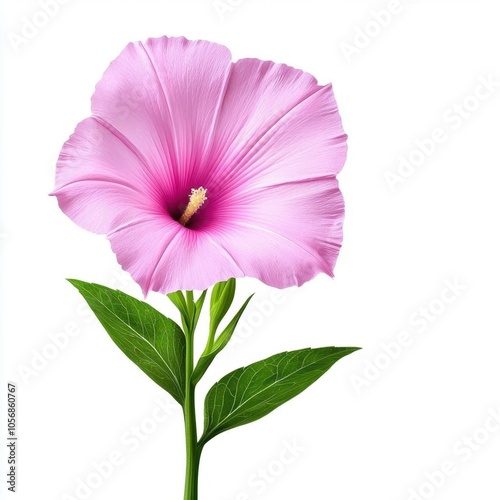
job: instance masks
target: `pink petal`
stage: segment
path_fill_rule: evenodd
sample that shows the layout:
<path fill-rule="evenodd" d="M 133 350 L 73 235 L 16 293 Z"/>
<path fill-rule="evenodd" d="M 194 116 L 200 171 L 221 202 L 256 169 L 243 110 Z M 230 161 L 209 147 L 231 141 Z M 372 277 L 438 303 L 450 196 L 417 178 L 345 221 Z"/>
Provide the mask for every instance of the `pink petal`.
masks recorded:
<path fill-rule="evenodd" d="M 212 173 L 219 183 L 225 183 L 224 193 L 247 183 L 262 185 L 297 181 L 304 179 L 336 175 L 344 165 L 346 154 L 346 138 L 330 84 L 322 88 L 311 75 L 287 66 L 253 59 L 237 61 L 232 71 L 219 117 L 217 121 L 211 160 L 216 169 Z"/>
<path fill-rule="evenodd" d="M 146 43 L 131 43 L 110 66 L 97 86 L 92 99 L 92 111 L 122 133 L 144 155 L 149 167 L 174 191 L 182 188 L 186 197 L 196 181 L 196 174 L 200 161 L 211 140 L 207 132 L 211 129 L 231 67 L 231 55 L 228 49 L 220 45 L 203 41 L 189 41 L 184 38 L 149 39 Z"/>
<path fill-rule="evenodd" d="M 175 221 L 154 217 L 123 227 L 109 235 L 113 251 L 116 253 L 118 261 L 141 286 L 146 296 L 150 289 L 163 293 L 179 290 L 203 290 L 218 282 L 227 280 L 231 277 L 244 277 L 243 272 L 225 250 L 219 247 L 210 232 L 193 231 L 182 226 Z"/>
<path fill-rule="evenodd" d="M 140 154 L 132 149 L 124 139 L 94 118 L 88 118 L 79 124 L 74 133 L 62 148 L 57 165 L 55 190 L 52 194 L 57 196 L 59 205 L 63 212 L 85 229 L 99 233 L 106 233 L 125 223 L 149 213 L 166 213 L 162 205 L 163 194 L 159 185 L 146 175 L 147 170 L 140 158 Z"/>
<path fill-rule="evenodd" d="M 302 284 L 322 272 L 332 276 L 342 241 L 342 225 L 344 217 L 344 202 L 335 178 L 291 183 L 287 183 L 271 187 L 257 189 L 240 198 L 230 217 L 226 217 L 226 224 L 222 230 L 214 230 L 214 238 L 236 261 L 246 276 L 252 276 L 271 286 L 282 288 Z"/>

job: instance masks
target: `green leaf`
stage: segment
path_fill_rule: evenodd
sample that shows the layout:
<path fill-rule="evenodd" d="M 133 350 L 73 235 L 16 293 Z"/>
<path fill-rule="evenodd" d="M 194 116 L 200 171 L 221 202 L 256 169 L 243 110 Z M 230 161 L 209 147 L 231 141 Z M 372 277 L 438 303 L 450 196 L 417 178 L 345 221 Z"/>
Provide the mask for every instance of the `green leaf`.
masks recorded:
<path fill-rule="evenodd" d="M 185 385 L 185 338 L 183 332 L 177 324 L 146 303 L 138 300 L 124 293 L 101 285 L 89 283 L 77 280 L 67 280 L 77 288 L 114 342 L 124 353 L 133 362 L 153 380 L 168 392 L 182 405 L 184 401 Z"/>
<path fill-rule="evenodd" d="M 224 282 L 217 283 L 213 288 L 211 295 L 210 310 L 210 321 L 209 336 L 212 338 L 220 323 L 228 311 L 234 298 L 236 286 L 236 279 L 231 278 Z"/>
<path fill-rule="evenodd" d="M 325 348 L 307 349 L 281 353 L 234 371 L 225 376 L 210 389 L 205 400 L 205 429 L 201 440 L 203 444 L 222 432 L 257 420 L 271 412 L 303 391 L 328 371 L 335 362 L 358 349 L 354 347 L 339 348 L 335 347 L 323 347 Z"/>
<path fill-rule="evenodd" d="M 167 294 L 167 296 L 179 311 L 180 312 L 183 325 L 185 326 L 189 325 L 191 320 L 186 301 L 184 295 L 182 291 L 179 291 Z"/>
<path fill-rule="evenodd" d="M 217 339 L 209 352 L 203 353 L 199 360 L 193 373 L 192 378 L 194 384 L 198 383 L 218 353 L 228 344 L 245 309 L 253 296 L 253 293 L 246 301 Z"/>
<path fill-rule="evenodd" d="M 204 290 L 198 299 L 195 304 L 195 312 L 193 320 L 193 331 L 195 330 L 202 310 L 207 292 L 207 290 Z"/>

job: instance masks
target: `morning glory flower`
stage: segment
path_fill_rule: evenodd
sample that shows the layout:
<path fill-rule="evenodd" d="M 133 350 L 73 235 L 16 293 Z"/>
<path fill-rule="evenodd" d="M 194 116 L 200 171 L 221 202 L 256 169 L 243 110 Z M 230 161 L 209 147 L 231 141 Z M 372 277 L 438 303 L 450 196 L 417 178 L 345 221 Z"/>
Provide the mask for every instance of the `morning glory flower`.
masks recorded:
<path fill-rule="evenodd" d="M 312 75 L 282 64 L 246 58 L 233 63 L 228 48 L 211 42 L 162 37 L 128 45 L 105 73 L 92 98 L 92 116 L 82 121 L 63 147 L 58 160 L 54 194 L 63 212 L 82 228 L 107 236 L 120 264 L 142 288 L 145 295 L 151 290 L 164 293 L 180 290 L 202 290 L 233 277 L 253 277 L 276 288 L 300 285 L 321 273 L 331 276 L 341 247 L 344 204 L 336 176 L 344 165 L 348 146 L 331 85 L 321 86 Z"/>

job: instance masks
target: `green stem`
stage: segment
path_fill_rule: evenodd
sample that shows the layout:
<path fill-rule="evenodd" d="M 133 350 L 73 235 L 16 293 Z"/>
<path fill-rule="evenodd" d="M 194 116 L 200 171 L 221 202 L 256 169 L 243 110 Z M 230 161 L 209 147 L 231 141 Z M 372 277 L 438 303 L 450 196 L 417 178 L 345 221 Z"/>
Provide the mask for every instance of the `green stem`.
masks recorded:
<path fill-rule="evenodd" d="M 194 367 L 194 332 L 187 328 L 185 332 L 186 338 L 186 376 L 185 397 L 184 412 L 186 445 L 186 471 L 184 500 L 197 500 L 198 496 L 198 478 L 201 449 L 198 445 L 197 440 L 196 415 L 195 404 L 195 385 L 192 380 L 192 376 Z M 188 302 L 193 300 L 191 295 L 187 294 Z"/>

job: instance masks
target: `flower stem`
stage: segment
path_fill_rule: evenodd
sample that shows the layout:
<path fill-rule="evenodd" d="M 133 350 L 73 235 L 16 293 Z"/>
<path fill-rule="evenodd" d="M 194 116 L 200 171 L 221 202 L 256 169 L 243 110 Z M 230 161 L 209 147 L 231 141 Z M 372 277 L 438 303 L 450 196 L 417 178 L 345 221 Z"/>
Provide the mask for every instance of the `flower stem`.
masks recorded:
<path fill-rule="evenodd" d="M 198 444 L 197 439 L 196 417 L 195 404 L 195 385 L 192 380 L 192 376 L 194 367 L 194 331 L 190 328 L 185 330 L 186 340 L 186 378 L 184 411 L 186 446 L 186 471 L 184 500 L 197 500 L 198 496 L 198 477 L 201 448 Z M 191 295 L 187 294 L 188 302 L 193 300 Z"/>
<path fill-rule="evenodd" d="M 184 413 L 185 417 L 186 452 L 186 466 L 185 487 L 184 500 L 197 500 L 198 496 L 198 478 L 200 455 L 201 451 L 198 447 L 197 440 L 196 422 L 194 400 L 194 387 L 190 384 L 191 388 L 187 388 Z"/>

